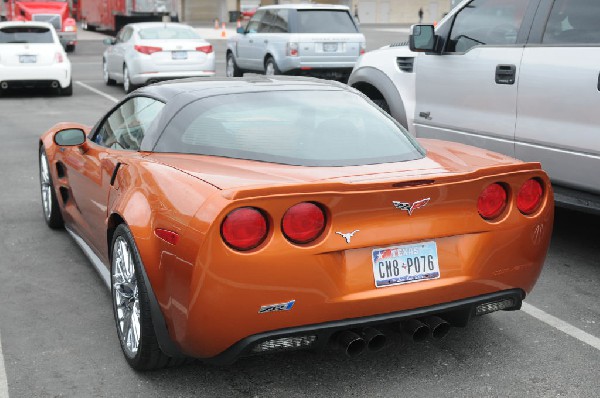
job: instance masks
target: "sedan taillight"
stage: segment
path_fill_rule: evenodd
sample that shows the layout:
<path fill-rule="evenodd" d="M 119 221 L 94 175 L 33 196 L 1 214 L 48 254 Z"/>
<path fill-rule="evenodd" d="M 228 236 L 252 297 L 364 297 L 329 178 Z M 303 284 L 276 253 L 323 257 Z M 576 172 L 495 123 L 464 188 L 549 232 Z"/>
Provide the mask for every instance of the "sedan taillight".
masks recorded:
<path fill-rule="evenodd" d="M 225 243 L 232 248 L 239 251 L 245 251 L 253 249 L 263 243 L 267 236 L 268 232 L 268 222 L 266 217 L 259 209 L 252 207 L 243 207 L 231 211 L 226 217 L 222 223 L 221 228 L 221 234 Z"/>
<path fill-rule="evenodd" d="M 212 45 L 208 45 L 204 46 L 196 47 L 196 51 L 202 52 L 208 54 L 213 52 L 213 48 Z"/>
<path fill-rule="evenodd" d="M 141 53 L 149 55 L 156 52 L 161 52 L 162 50 L 163 49 L 159 47 L 147 46 L 135 45 L 134 48 L 137 51 Z"/>

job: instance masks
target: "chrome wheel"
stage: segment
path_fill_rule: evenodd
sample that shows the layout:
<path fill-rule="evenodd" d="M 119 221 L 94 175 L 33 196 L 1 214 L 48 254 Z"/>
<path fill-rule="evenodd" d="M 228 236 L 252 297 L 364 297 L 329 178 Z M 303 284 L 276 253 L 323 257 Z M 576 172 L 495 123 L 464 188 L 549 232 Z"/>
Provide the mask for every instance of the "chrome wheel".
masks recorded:
<path fill-rule="evenodd" d="M 44 152 L 41 152 L 40 157 L 40 181 L 41 191 L 43 210 L 46 221 L 49 221 L 52 214 L 52 207 L 53 203 L 52 198 L 52 189 L 53 189 L 51 181 L 49 167 L 46 155 Z"/>
<path fill-rule="evenodd" d="M 123 84 L 124 90 L 128 93 L 130 92 L 131 84 L 129 77 L 128 69 L 127 66 L 124 66 L 123 73 Z"/>
<path fill-rule="evenodd" d="M 276 75 L 275 74 L 275 67 L 274 63 L 269 61 L 269 62 L 266 63 L 265 70 L 265 75 L 270 76 Z"/>
<path fill-rule="evenodd" d="M 226 67 L 226 76 L 229 77 L 234 77 L 234 67 L 235 69 L 234 62 L 232 56 L 228 56 L 227 58 Z"/>
<path fill-rule="evenodd" d="M 103 61 L 103 78 L 105 83 L 108 84 L 110 80 L 109 72 L 108 71 L 108 67 L 106 61 Z"/>
<path fill-rule="evenodd" d="M 132 249 L 123 236 L 118 236 L 115 241 L 113 246 L 112 273 L 112 288 L 118 332 L 123 349 L 129 357 L 133 357 L 137 354 L 141 339 L 140 302 L 138 294 L 138 283 L 133 256 Z"/>

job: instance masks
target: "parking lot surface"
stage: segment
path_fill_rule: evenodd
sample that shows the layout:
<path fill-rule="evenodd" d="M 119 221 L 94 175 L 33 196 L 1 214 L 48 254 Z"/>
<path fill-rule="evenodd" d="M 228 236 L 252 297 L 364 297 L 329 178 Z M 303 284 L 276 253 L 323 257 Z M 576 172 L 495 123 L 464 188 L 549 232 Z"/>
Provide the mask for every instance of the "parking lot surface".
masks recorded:
<path fill-rule="evenodd" d="M 76 53 L 72 54 L 74 97 L 59 97 L 44 91 L 8 93 L 0 98 L 0 136 L 2 152 L 0 161 L 0 397 L 197 397 L 201 396 L 254 397 L 389 397 L 406 396 L 473 397 L 488 396 L 517 397 L 597 397 L 600 390 L 600 246 L 597 232 L 600 216 L 557 209 L 552 242 L 543 272 L 523 311 L 496 313 L 476 319 L 465 329 L 452 329 L 444 340 L 421 343 L 392 344 L 379 353 L 367 353 L 351 360 L 336 351 L 277 354 L 242 359 L 230 367 L 217 367 L 196 362 L 182 367 L 147 373 L 133 372 L 122 357 L 115 329 L 109 292 L 84 255 L 65 231 L 49 231 L 43 220 L 38 182 L 37 141 L 40 134 L 59 121 L 73 121 L 92 124 L 124 95 L 122 86 L 105 87 L 101 74 L 102 35 L 83 32 Z M 405 39 L 407 30 L 401 27 L 362 27 L 370 49 Z M 225 41 L 211 38 L 217 54 L 217 75 L 224 76 Z"/>

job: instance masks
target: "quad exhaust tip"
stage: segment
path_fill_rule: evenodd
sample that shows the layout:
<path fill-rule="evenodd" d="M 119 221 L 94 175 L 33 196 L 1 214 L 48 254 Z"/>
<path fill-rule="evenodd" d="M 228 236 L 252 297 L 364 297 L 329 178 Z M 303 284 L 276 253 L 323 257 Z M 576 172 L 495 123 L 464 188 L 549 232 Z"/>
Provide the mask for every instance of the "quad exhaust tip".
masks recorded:
<path fill-rule="evenodd" d="M 348 357 L 353 358 L 359 355 L 363 352 L 367 345 L 364 339 L 356 333 L 351 331 L 344 331 L 339 334 L 338 339 L 338 344 Z"/>
<path fill-rule="evenodd" d="M 422 319 L 422 322 L 429 328 L 431 332 L 431 336 L 435 339 L 441 339 L 447 335 L 451 328 L 451 326 L 448 322 L 441 318 L 436 316 L 429 316 Z"/>
<path fill-rule="evenodd" d="M 362 336 L 366 343 L 366 345 L 369 351 L 375 352 L 380 350 L 386 345 L 387 339 L 385 335 L 380 331 L 372 327 L 367 327 L 362 330 Z"/>
<path fill-rule="evenodd" d="M 401 330 L 407 335 L 411 337 L 414 342 L 421 342 L 425 340 L 429 337 L 430 333 L 430 328 L 424 323 L 417 319 L 411 319 L 406 321 L 401 322 Z"/>

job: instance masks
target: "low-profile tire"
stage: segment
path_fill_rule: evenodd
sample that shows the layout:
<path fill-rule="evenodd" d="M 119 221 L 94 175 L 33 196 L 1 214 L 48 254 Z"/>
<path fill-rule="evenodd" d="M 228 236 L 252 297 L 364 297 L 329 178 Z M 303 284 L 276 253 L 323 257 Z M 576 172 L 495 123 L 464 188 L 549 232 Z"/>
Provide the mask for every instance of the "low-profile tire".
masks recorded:
<path fill-rule="evenodd" d="M 135 370 L 154 370 L 186 363 L 186 358 L 173 358 L 167 355 L 161 350 L 155 333 L 147 287 L 144 281 L 141 258 L 130 230 L 125 224 L 120 224 L 114 232 L 111 244 L 111 293 L 118 338 L 125 358 L 129 365 Z"/>
<path fill-rule="evenodd" d="M 123 86 L 126 93 L 128 94 L 134 91 L 138 88 L 138 85 L 133 84 L 130 79 L 129 72 L 127 65 L 124 65 L 123 70 Z"/>
<path fill-rule="evenodd" d="M 268 57 L 266 61 L 265 62 L 264 74 L 268 76 L 280 75 L 281 73 L 275 61 L 272 57 Z"/>
<path fill-rule="evenodd" d="M 40 186 L 42 202 L 42 208 L 46 224 L 53 229 L 59 229 L 63 227 L 64 223 L 59 205 L 50 171 L 50 167 L 44 147 L 40 145 L 39 154 L 39 166 Z"/>
<path fill-rule="evenodd" d="M 382 110 L 389 114 L 390 114 L 390 109 L 385 99 L 381 98 L 382 99 L 373 99 L 372 102 L 379 106 Z"/>
<path fill-rule="evenodd" d="M 243 72 L 237 65 L 234 58 L 233 54 L 230 52 L 228 52 L 226 58 L 226 76 L 229 77 L 241 77 L 243 76 Z"/>
<path fill-rule="evenodd" d="M 102 65 L 103 71 L 103 78 L 105 85 L 109 86 L 113 86 L 116 85 L 116 80 L 110 78 L 110 73 L 109 75 L 108 67 L 107 63 L 105 59 L 103 59 L 103 67 Z"/>
<path fill-rule="evenodd" d="M 64 88 L 60 88 L 60 95 L 63 96 L 72 96 L 73 94 L 73 86 L 72 81 L 71 79 L 68 86 Z"/>

